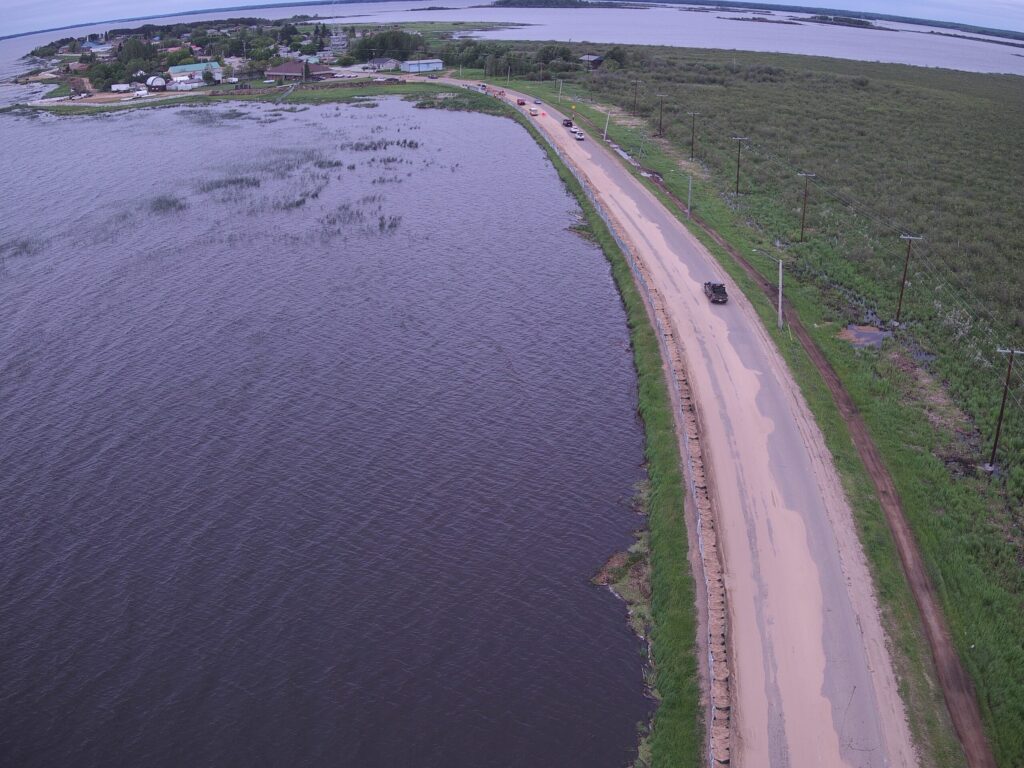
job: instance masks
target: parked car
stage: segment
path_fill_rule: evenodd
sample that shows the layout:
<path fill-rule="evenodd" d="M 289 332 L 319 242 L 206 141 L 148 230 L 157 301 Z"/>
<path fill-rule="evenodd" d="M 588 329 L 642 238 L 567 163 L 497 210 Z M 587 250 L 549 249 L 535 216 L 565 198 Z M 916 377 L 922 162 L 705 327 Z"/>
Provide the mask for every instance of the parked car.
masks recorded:
<path fill-rule="evenodd" d="M 708 281 L 703 284 L 703 289 L 706 296 L 712 303 L 719 303 L 723 304 L 727 302 L 728 298 L 725 285 L 721 283 L 717 283 Z"/>
<path fill-rule="evenodd" d="M 573 122 L 570 118 L 565 118 L 562 122 L 563 126 L 570 128 L 573 128 Z"/>

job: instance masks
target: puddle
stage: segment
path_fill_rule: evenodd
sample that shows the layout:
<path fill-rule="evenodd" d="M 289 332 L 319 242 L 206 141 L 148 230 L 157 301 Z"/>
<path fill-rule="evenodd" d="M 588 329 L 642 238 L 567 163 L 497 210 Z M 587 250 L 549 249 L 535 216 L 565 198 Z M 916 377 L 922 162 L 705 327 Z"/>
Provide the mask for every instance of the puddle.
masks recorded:
<path fill-rule="evenodd" d="M 874 326 L 868 325 L 863 325 L 849 324 L 844 330 L 839 333 L 839 337 L 850 342 L 854 347 L 859 348 L 871 347 L 880 348 L 885 339 L 892 337 L 892 332 L 880 329 Z"/>

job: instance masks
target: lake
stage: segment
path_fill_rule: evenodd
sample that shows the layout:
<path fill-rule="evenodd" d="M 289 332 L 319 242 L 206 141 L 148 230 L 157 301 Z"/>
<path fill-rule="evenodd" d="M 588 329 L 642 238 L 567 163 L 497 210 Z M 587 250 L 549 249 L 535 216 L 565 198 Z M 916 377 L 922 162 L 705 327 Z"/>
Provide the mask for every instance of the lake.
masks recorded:
<path fill-rule="evenodd" d="M 588 580 L 642 523 L 630 501 L 644 476 L 642 431 L 636 416 L 636 385 L 624 312 L 602 253 L 571 229 L 581 215 L 539 146 L 512 120 L 424 109 L 390 98 L 362 105 L 283 109 L 264 105 L 165 108 L 88 117 L 2 115 L 0 251 L 0 528 L 0 764 L 15 766 L 503 766 L 624 766 L 635 756 L 637 727 L 653 710 L 643 682 L 644 648 L 628 627 L 623 603 Z"/>

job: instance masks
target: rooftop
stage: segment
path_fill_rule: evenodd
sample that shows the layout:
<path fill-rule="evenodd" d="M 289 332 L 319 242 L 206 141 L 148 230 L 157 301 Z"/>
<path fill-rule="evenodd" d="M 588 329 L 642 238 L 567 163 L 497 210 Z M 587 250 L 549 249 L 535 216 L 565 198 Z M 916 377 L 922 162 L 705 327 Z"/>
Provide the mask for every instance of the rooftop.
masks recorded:
<path fill-rule="evenodd" d="M 303 76 L 305 63 L 300 61 L 291 61 L 266 69 L 264 74 L 270 77 L 277 76 Z M 308 64 L 309 74 L 315 76 L 332 72 L 331 68 L 320 64 Z"/>
<path fill-rule="evenodd" d="M 181 74 L 195 72 L 202 72 L 206 70 L 221 69 L 220 64 L 215 61 L 211 62 L 205 62 L 193 64 L 181 65 L 177 65 L 169 67 L 170 74 Z"/>

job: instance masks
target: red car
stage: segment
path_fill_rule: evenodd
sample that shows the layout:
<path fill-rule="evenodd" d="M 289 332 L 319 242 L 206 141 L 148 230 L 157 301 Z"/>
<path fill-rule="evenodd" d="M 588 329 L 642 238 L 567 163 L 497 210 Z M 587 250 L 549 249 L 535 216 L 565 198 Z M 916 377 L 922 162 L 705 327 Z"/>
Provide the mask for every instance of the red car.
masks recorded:
<path fill-rule="evenodd" d="M 520 98 L 516 100 L 517 105 L 522 106 L 526 105 L 526 101 L 525 100 Z"/>

